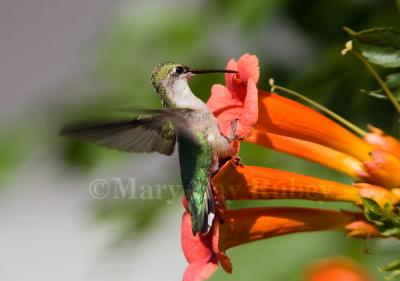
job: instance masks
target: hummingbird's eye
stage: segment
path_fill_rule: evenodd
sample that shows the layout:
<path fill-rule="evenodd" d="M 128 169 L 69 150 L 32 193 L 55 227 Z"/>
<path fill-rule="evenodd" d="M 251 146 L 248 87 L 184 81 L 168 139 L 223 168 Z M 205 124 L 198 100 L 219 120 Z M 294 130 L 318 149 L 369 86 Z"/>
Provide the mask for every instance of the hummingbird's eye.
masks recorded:
<path fill-rule="evenodd" d="M 175 73 L 180 74 L 182 74 L 186 72 L 186 70 L 184 66 L 177 66 L 175 69 Z"/>

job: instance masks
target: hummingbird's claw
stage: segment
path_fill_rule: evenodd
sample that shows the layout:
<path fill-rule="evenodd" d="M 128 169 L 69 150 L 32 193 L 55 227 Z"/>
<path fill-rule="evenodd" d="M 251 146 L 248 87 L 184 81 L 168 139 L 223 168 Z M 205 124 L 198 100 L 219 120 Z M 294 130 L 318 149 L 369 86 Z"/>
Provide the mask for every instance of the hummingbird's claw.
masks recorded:
<path fill-rule="evenodd" d="M 237 135 L 236 131 L 237 129 L 237 125 L 239 120 L 238 118 L 231 120 L 231 134 L 228 138 L 227 136 L 227 139 L 230 144 L 233 140 L 237 139 L 241 140 L 242 139 L 241 137 Z"/>
<path fill-rule="evenodd" d="M 221 215 L 225 212 L 226 208 L 226 207 L 223 196 L 221 196 L 218 192 L 218 191 L 214 185 L 211 186 L 213 193 L 212 191 L 213 195 L 214 202 L 215 204 L 216 212 L 219 216 L 219 219 L 221 216 L 219 215 Z"/>
<path fill-rule="evenodd" d="M 240 157 L 238 156 L 236 156 L 235 159 L 234 159 L 232 164 L 235 166 L 241 166 L 242 168 L 243 164 Z"/>

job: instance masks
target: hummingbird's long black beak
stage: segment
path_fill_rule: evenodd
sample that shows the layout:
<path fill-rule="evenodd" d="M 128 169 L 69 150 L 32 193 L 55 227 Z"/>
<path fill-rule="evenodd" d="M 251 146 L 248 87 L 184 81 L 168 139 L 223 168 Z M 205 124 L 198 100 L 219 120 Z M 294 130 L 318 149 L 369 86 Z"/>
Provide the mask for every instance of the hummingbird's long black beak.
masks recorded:
<path fill-rule="evenodd" d="M 238 71 L 232 70 L 214 70 L 210 69 L 206 70 L 193 69 L 189 69 L 189 72 L 195 74 L 199 74 L 216 73 L 238 73 Z"/>

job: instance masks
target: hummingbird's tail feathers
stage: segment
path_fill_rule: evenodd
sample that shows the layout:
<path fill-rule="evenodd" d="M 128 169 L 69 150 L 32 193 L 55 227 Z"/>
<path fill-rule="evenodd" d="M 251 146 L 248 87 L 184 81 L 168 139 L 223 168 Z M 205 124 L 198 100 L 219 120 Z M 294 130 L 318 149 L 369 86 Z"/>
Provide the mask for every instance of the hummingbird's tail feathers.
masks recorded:
<path fill-rule="evenodd" d="M 212 194 L 211 188 L 209 185 L 204 193 L 203 203 L 200 209 L 198 209 L 192 217 L 192 231 L 195 236 L 198 232 L 202 235 L 207 235 L 210 230 L 212 226 L 215 215 L 215 205 Z"/>
<path fill-rule="evenodd" d="M 207 226 L 206 232 L 201 234 L 207 234 L 211 228 L 215 217 L 215 209 L 214 196 L 213 196 L 210 184 L 209 184 L 206 190 L 205 196 L 205 200 L 207 205 L 206 214 L 206 221 L 205 223 Z"/>

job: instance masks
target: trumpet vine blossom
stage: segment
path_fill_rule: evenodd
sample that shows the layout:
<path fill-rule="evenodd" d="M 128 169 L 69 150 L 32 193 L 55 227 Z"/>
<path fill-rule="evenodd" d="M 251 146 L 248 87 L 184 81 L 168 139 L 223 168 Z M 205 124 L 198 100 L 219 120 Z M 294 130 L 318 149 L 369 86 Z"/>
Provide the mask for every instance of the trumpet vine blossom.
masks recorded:
<path fill-rule="evenodd" d="M 332 258 L 321 260 L 315 262 L 307 269 L 305 279 L 307 281 L 338 281 L 336 280 L 345 281 L 371 281 L 375 280 L 371 274 L 365 269 L 353 261 L 347 258 L 339 257 L 335 257 L 337 258 Z"/>
<path fill-rule="evenodd" d="M 260 75 L 258 57 L 245 53 L 238 61 L 231 59 L 225 68 L 238 72 L 225 74 L 226 85 L 213 85 L 207 105 L 217 118 L 221 134 L 228 136 L 231 132 L 232 121 L 237 120 L 236 135 L 243 141 L 274 149 L 316 162 L 353 177 L 357 184 L 349 185 L 276 169 L 243 165 L 234 157 L 223 164 L 211 180 L 214 196 L 218 204 L 217 215 L 210 232 L 204 236 L 192 234 L 190 214 L 186 210 L 182 219 L 182 248 L 189 265 L 184 274 L 184 281 L 200 281 L 208 278 L 220 265 L 227 272 L 232 272 L 232 264 L 226 253 L 228 249 L 246 243 L 276 236 L 301 232 L 331 230 L 344 230 L 349 237 L 367 238 L 372 237 L 387 237 L 393 227 L 387 213 L 383 214 L 383 210 L 393 210 L 400 199 L 400 142 L 376 128 L 370 127 L 371 132 L 362 138 L 320 113 L 295 101 L 259 88 L 258 83 Z M 353 212 L 330 210 L 323 210 L 316 208 L 282 207 L 249 208 L 232 210 L 225 207 L 225 200 L 259 200 L 262 199 L 299 199 L 317 201 L 327 201 L 348 202 L 360 207 L 361 211 Z M 376 212 L 380 212 L 382 221 L 376 220 Z M 182 201 L 187 209 L 186 199 Z"/>

